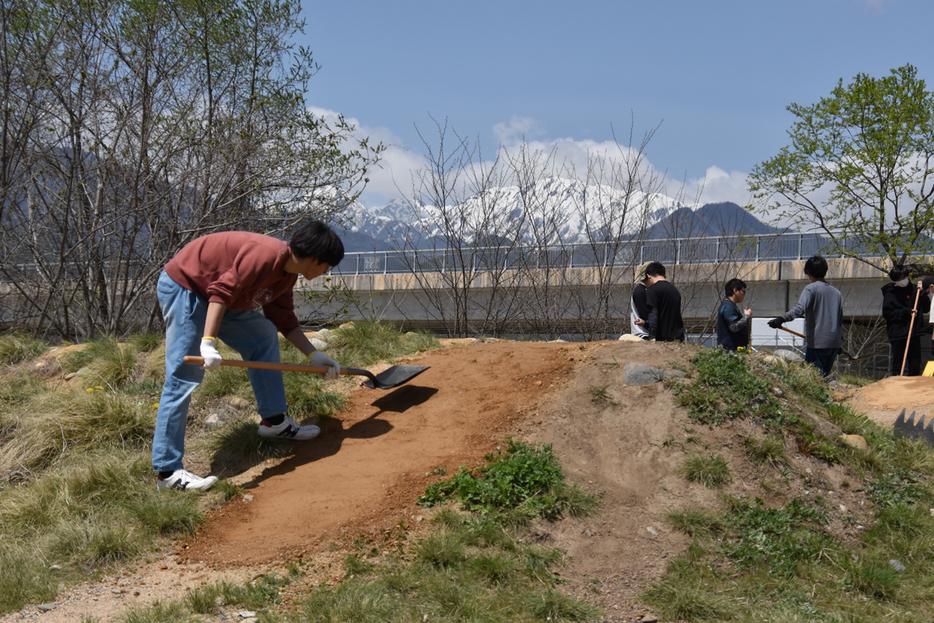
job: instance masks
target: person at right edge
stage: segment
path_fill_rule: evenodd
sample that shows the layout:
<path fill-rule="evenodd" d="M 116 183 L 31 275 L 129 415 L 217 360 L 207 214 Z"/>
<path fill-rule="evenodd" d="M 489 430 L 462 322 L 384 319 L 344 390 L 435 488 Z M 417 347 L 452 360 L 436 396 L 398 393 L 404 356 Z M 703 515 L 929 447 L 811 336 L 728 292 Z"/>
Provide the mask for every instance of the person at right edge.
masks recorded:
<path fill-rule="evenodd" d="M 891 348 L 890 375 L 897 376 L 901 374 L 903 361 L 905 362 L 904 372 L 905 376 L 921 376 L 921 342 L 920 338 L 923 328 L 922 315 L 930 311 L 931 302 L 927 292 L 922 289 L 918 290 L 917 284 L 911 282 L 908 269 L 903 265 L 896 265 L 889 272 L 889 277 L 893 283 L 888 283 L 882 287 L 883 298 L 882 315 L 886 322 L 887 333 Z M 914 308 L 917 297 L 917 309 Z"/>
<path fill-rule="evenodd" d="M 795 307 L 767 323 L 771 328 L 778 329 L 784 323 L 804 316 L 806 342 L 805 361 L 817 367 L 825 379 L 830 375 L 833 365 L 842 346 L 842 322 L 843 318 L 842 295 L 839 290 L 826 282 L 825 278 L 828 271 L 828 264 L 822 256 L 814 255 L 805 262 L 804 271 L 810 282 L 803 290 Z"/>

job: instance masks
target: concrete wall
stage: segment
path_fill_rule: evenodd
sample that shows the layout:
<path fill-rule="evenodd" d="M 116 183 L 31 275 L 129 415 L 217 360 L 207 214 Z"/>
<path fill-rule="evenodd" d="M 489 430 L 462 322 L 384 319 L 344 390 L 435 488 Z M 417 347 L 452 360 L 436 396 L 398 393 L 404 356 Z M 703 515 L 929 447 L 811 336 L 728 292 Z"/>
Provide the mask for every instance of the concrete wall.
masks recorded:
<path fill-rule="evenodd" d="M 697 264 L 668 267 L 669 279 L 681 290 L 684 297 L 683 315 L 687 322 L 702 322 L 712 317 L 723 298 L 722 286 L 727 280 L 736 276 L 744 280 L 748 287 L 745 305 L 751 307 L 756 318 L 773 317 L 792 308 L 809 282 L 803 271 L 804 261 L 765 261 L 731 264 Z M 367 274 L 330 277 L 330 283 L 322 277 L 310 283 L 300 282 L 298 289 L 310 292 L 323 292 L 328 285 L 342 283 L 368 304 L 369 315 L 392 321 L 430 325 L 437 315 L 424 291 L 443 289 L 444 283 L 441 274 L 426 274 L 418 278 L 411 274 Z M 881 287 L 889 281 L 886 275 L 855 258 L 830 260 L 827 281 L 842 291 L 844 298 L 844 313 L 847 318 L 864 320 L 878 317 L 881 309 Z M 528 289 L 533 283 L 540 286 L 550 281 L 553 286 L 570 283 L 577 286 L 582 296 L 587 296 L 587 287 L 602 282 L 612 284 L 614 310 L 621 326 L 628 323 L 628 309 L 631 286 L 634 276 L 631 269 L 604 269 L 602 280 L 598 268 L 581 268 L 562 271 L 542 271 L 525 273 L 517 287 Z M 488 301 L 495 275 L 481 272 L 472 283 L 474 294 L 481 303 Z M 299 305 L 299 312 L 308 314 L 310 308 Z"/>

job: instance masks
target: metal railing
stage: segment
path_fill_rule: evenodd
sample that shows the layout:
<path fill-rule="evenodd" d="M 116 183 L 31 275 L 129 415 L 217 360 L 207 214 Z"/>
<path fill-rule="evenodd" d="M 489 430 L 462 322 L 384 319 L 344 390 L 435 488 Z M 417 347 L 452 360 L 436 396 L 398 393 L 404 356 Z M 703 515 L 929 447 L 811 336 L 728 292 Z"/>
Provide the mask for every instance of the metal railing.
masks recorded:
<path fill-rule="evenodd" d="M 377 251 L 348 253 L 340 264 L 331 271 L 336 275 L 354 275 L 463 270 L 557 269 L 620 266 L 634 266 L 650 260 L 672 265 L 733 261 L 802 260 L 822 252 L 828 257 L 842 257 L 843 253 L 828 256 L 825 251 L 830 241 L 825 234 L 783 233 L 763 235 L 656 239 L 638 241 L 618 241 L 572 244 L 546 247 L 528 246 L 471 247 L 434 249 L 410 249 L 399 251 Z"/>

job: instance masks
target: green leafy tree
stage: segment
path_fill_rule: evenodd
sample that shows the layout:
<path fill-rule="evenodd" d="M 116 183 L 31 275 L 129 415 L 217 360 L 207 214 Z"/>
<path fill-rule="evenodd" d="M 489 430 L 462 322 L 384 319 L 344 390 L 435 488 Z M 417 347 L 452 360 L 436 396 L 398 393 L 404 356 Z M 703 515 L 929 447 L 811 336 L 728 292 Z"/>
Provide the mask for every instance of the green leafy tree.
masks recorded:
<path fill-rule="evenodd" d="M 845 87 L 841 79 L 829 96 L 810 106 L 791 104 L 787 109 L 797 118 L 789 131 L 792 144 L 754 168 L 748 182 L 760 209 L 775 219 L 806 231 L 817 231 L 830 238 L 830 252 L 861 260 L 881 270 L 932 251 L 934 172 L 934 95 L 927 90 L 915 67 L 908 65 L 891 70 L 891 75 L 879 79 L 860 73 Z"/>

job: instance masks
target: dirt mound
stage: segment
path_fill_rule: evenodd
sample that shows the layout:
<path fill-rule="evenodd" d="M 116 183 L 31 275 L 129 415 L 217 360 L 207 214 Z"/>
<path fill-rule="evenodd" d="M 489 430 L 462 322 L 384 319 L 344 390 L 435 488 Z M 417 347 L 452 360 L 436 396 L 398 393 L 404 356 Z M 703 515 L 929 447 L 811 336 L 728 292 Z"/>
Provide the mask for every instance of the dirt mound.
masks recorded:
<path fill-rule="evenodd" d="M 305 556 L 346 535 L 390 529 L 401 521 L 410 522 L 419 514 L 414 500 L 423 493 L 439 465 L 451 472 L 466 464 L 475 465 L 511 432 L 530 410 L 535 409 L 543 397 L 568 381 L 570 371 L 596 349 L 594 344 L 494 342 L 443 349 L 418 358 L 416 363 L 431 367 L 410 383 L 388 392 L 362 388 L 354 392 L 350 405 L 339 417 L 321 422 L 322 436 L 310 443 L 298 445 L 296 453 L 288 459 L 237 479 L 247 490 L 247 495 L 210 515 L 202 532 L 179 547 L 181 561 L 218 565 L 269 563 Z"/>
<path fill-rule="evenodd" d="M 889 377 L 861 388 L 851 390 L 843 395 L 853 407 L 884 426 L 891 428 L 902 409 L 907 409 L 908 414 L 916 410 L 918 417 L 922 414 L 934 415 L 934 377 Z"/>
<path fill-rule="evenodd" d="M 301 558 L 308 563 L 307 585 L 340 578 L 342 550 L 360 537 L 376 539 L 399 530 L 401 523 L 417 530 L 420 518 L 429 514 L 414 503 L 443 464 L 450 475 L 462 465 L 476 465 L 507 436 L 552 444 L 569 478 L 601 496 L 601 510 L 593 517 L 535 524 L 536 539 L 567 554 L 559 572 L 568 582 L 562 589 L 605 609 L 608 621 L 635 622 L 647 611 L 637 598 L 687 546 L 688 538 L 667 526 L 666 513 L 693 505 L 716 506 L 720 492 L 687 482 L 678 470 L 688 453 L 719 453 L 728 461 L 733 480 L 724 490 L 734 495 L 760 498 L 772 506 L 788 501 L 782 495 L 820 495 L 837 508 L 830 528 L 843 538 L 858 533 L 869 514 L 854 486 L 860 476 L 802 454 L 789 439 L 787 450 L 793 464 L 786 475 L 777 476 L 774 468 L 753 466 L 745 457 L 744 439 L 763 437 L 759 423 L 740 419 L 718 427 L 694 426 L 664 384 L 626 385 L 622 368 L 629 363 L 647 364 L 665 370 L 684 369 L 697 347 L 646 342 L 540 343 L 494 341 L 451 346 L 410 360 L 431 368 L 406 385 L 387 392 L 362 388 L 354 390 L 348 410 L 322 424 L 322 435 L 286 459 L 258 467 L 233 479 L 247 488 L 244 496 L 210 515 L 202 531 L 177 547 L 173 556 L 105 583 L 77 588 L 59 597 L 53 610 L 37 615 L 36 608 L 6 617 L 3 621 L 71 622 L 91 613 L 103 622 L 115 620 L 129 605 L 182 597 L 184 588 L 243 573 L 260 573 L 281 568 L 281 562 Z M 902 406 L 934 404 L 934 379 L 890 379 L 847 394 L 856 405 Z"/>

